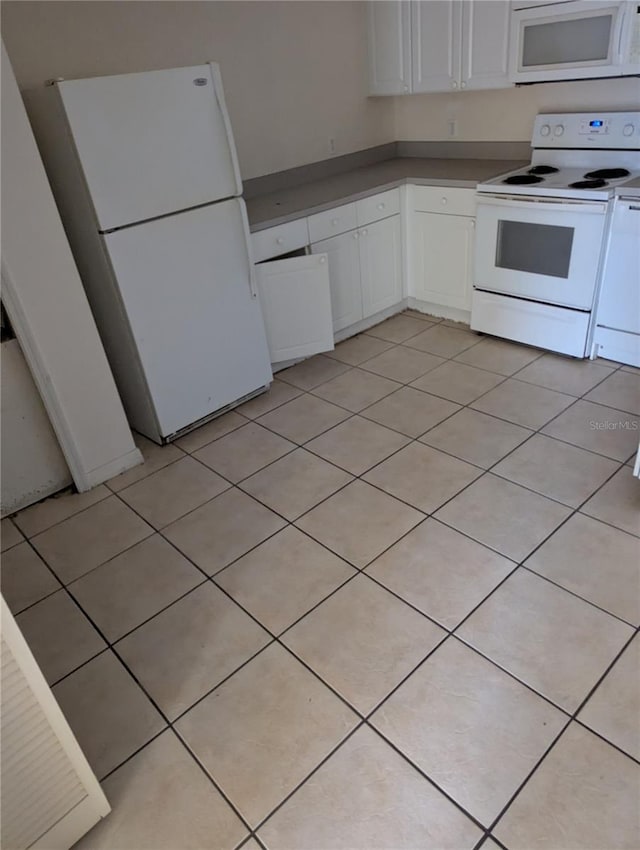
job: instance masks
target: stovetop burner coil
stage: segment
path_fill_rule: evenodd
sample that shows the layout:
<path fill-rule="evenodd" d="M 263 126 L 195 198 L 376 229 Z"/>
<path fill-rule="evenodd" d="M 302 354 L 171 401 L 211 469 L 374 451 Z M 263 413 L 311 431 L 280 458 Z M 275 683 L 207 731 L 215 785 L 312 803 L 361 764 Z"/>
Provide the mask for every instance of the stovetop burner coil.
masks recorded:
<path fill-rule="evenodd" d="M 569 188 L 584 189 L 594 189 L 603 187 L 607 185 L 607 182 L 601 178 L 595 179 L 588 179 L 582 180 L 569 184 Z"/>
<path fill-rule="evenodd" d="M 519 185 L 536 184 L 544 181 L 542 177 L 529 174 L 525 174 L 521 175 L 513 175 L 503 180 L 503 184 L 514 185 Z"/>
<path fill-rule="evenodd" d="M 584 177 L 588 179 L 602 179 L 606 180 L 613 179 L 618 179 L 629 176 L 630 172 L 626 169 L 622 168 L 605 168 L 592 171 L 585 174 Z"/>
<path fill-rule="evenodd" d="M 528 170 L 528 174 L 533 175 L 543 175 L 557 173 L 559 169 L 555 167 L 547 165 L 538 165 L 534 166 Z"/>

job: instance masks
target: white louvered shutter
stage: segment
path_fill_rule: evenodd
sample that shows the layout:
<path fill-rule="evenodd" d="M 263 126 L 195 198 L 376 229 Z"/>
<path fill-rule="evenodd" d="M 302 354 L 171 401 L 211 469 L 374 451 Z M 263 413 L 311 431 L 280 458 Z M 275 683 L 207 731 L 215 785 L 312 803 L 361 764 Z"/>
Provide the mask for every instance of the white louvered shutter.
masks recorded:
<path fill-rule="evenodd" d="M 1 673 L 1 830 L 0 845 L 3 850 L 67 850 L 102 817 L 110 811 L 108 803 L 11 614 L 2 598 Z"/>

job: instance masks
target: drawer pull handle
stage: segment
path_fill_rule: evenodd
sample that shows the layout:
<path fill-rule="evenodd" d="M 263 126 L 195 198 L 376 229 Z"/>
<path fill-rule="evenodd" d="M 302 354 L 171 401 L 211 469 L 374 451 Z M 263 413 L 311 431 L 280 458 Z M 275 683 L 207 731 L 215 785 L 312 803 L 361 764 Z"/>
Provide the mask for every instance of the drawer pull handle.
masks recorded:
<path fill-rule="evenodd" d="M 466 88 L 466 82 L 464 81 L 462 81 L 460 85 L 461 88 L 464 89 Z"/>
<path fill-rule="evenodd" d="M 275 242 L 279 245 L 283 245 L 284 244 L 284 240 L 282 237 L 278 237 Z"/>
<path fill-rule="evenodd" d="M 324 264 L 326 261 L 326 257 L 322 256 L 319 259 L 320 264 Z"/>
<path fill-rule="evenodd" d="M 378 204 L 378 209 L 380 210 L 384 210 L 385 206 L 386 206 L 384 202 Z"/>
<path fill-rule="evenodd" d="M 365 229 L 361 231 L 361 235 L 363 236 L 367 235 L 367 229 Z"/>
<path fill-rule="evenodd" d="M 332 226 L 337 226 L 339 222 L 339 219 L 335 218 L 334 217 L 331 221 Z"/>
<path fill-rule="evenodd" d="M 441 200 L 441 204 L 446 205 L 447 203 L 447 199 L 446 197 L 442 197 Z"/>
<path fill-rule="evenodd" d="M 357 240 L 359 237 L 358 231 L 353 234 L 353 238 Z"/>

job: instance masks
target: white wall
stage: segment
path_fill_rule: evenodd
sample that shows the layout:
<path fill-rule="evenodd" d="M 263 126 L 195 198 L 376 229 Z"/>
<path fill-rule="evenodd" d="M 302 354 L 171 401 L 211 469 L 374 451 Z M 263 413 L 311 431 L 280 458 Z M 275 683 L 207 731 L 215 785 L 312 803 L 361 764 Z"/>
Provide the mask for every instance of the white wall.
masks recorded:
<path fill-rule="evenodd" d="M 458 123 L 458 140 L 471 141 L 529 141 L 536 113 L 543 111 L 557 112 L 602 109 L 618 110 L 625 109 L 640 109 L 640 78 L 596 80 L 540 84 L 501 90 L 415 95 L 395 98 L 395 135 L 398 140 L 443 140 L 447 138 L 448 121 L 456 119 Z"/>
<path fill-rule="evenodd" d="M 140 462 L 142 458 L 134 443 L 124 412 L 53 197 L 3 43 L 2 48 L 2 299 L 74 480 L 79 489 L 87 489 Z"/>
<path fill-rule="evenodd" d="M 328 138 L 335 137 L 339 155 L 393 140 L 393 102 L 389 99 L 367 99 L 367 80 L 365 3 L 359 2 L 133 2 L 2 2 L 2 32 L 21 90 L 28 92 L 53 76 L 80 77 L 195 64 L 212 59 L 220 63 L 243 179 L 328 158 Z"/>
<path fill-rule="evenodd" d="M 203 0 L 85 2 L 5 0 L 2 4 L 2 32 L 20 87 L 30 108 L 32 92 L 53 76 L 79 77 L 193 64 L 213 59 L 221 64 L 227 99 L 244 179 L 328 158 L 328 138 L 336 138 L 338 155 L 394 140 L 445 140 L 448 120 L 458 119 L 458 140 L 529 141 L 534 116 L 541 110 L 557 111 L 602 108 L 640 108 L 640 80 L 634 79 L 545 84 L 486 92 L 462 92 L 387 98 L 367 98 L 366 6 L 365 2 L 282 2 L 278 0 Z"/>

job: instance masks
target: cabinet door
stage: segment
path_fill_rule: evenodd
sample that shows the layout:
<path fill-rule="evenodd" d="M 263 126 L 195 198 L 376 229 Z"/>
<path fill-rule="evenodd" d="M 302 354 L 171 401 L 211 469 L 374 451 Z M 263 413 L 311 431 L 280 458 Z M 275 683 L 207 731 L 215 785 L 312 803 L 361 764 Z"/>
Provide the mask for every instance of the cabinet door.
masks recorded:
<path fill-rule="evenodd" d="M 410 3 L 399 0 L 375 0 L 367 3 L 368 9 L 369 90 L 371 95 L 391 95 L 407 93 L 411 90 L 411 64 Z"/>
<path fill-rule="evenodd" d="M 417 212 L 413 212 L 413 282 L 411 296 L 433 303 L 465 310 L 471 310 L 472 263 L 475 220 L 469 217 Z"/>
<path fill-rule="evenodd" d="M 360 277 L 359 232 L 353 231 L 312 244 L 311 249 L 313 254 L 324 253 L 328 258 L 329 275 L 334 333 L 355 323 L 363 318 L 362 298 Z"/>
<path fill-rule="evenodd" d="M 412 26 L 411 30 L 412 44 L 412 78 L 413 92 L 427 92 L 446 91 L 459 88 L 460 72 L 460 52 L 462 17 L 462 3 L 458 0 L 412 0 Z"/>
<path fill-rule="evenodd" d="M 255 267 L 266 330 L 271 362 L 275 363 L 307 356 L 334 348 L 333 338 L 327 255 L 321 254 L 317 256 L 303 256 L 260 264 Z"/>
<path fill-rule="evenodd" d="M 510 4 L 501 0 L 465 0 L 462 5 L 462 63 L 460 88 L 472 89 L 505 88 L 512 86 L 508 78 L 508 57 Z"/>
<path fill-rule="evenodd" d="M 635 334 L 640 334 L 640 203 L 618 199 L 615 204 L 610 243 L 608 248 L 600 297 L 597 312 L 597 324 L 603 326 Z"/>
<path fill-rule="evenodd" d="M 0 601 L 2 718 L 2 846 L 14 850 L 25 848 L 55 850 L 70 848 L 88 831 L 110 812 L 110 806 L 94 774 L 78 744 L 3 597 Z"/>
<path fill-rule="evenodd" d="M 396 215 L 370 225 L 360 230 L 359 246 L 360 250 L 363 313 L 366 318 L 398 303 L 402 300 L 402 254 L 400 216 Z"/>

